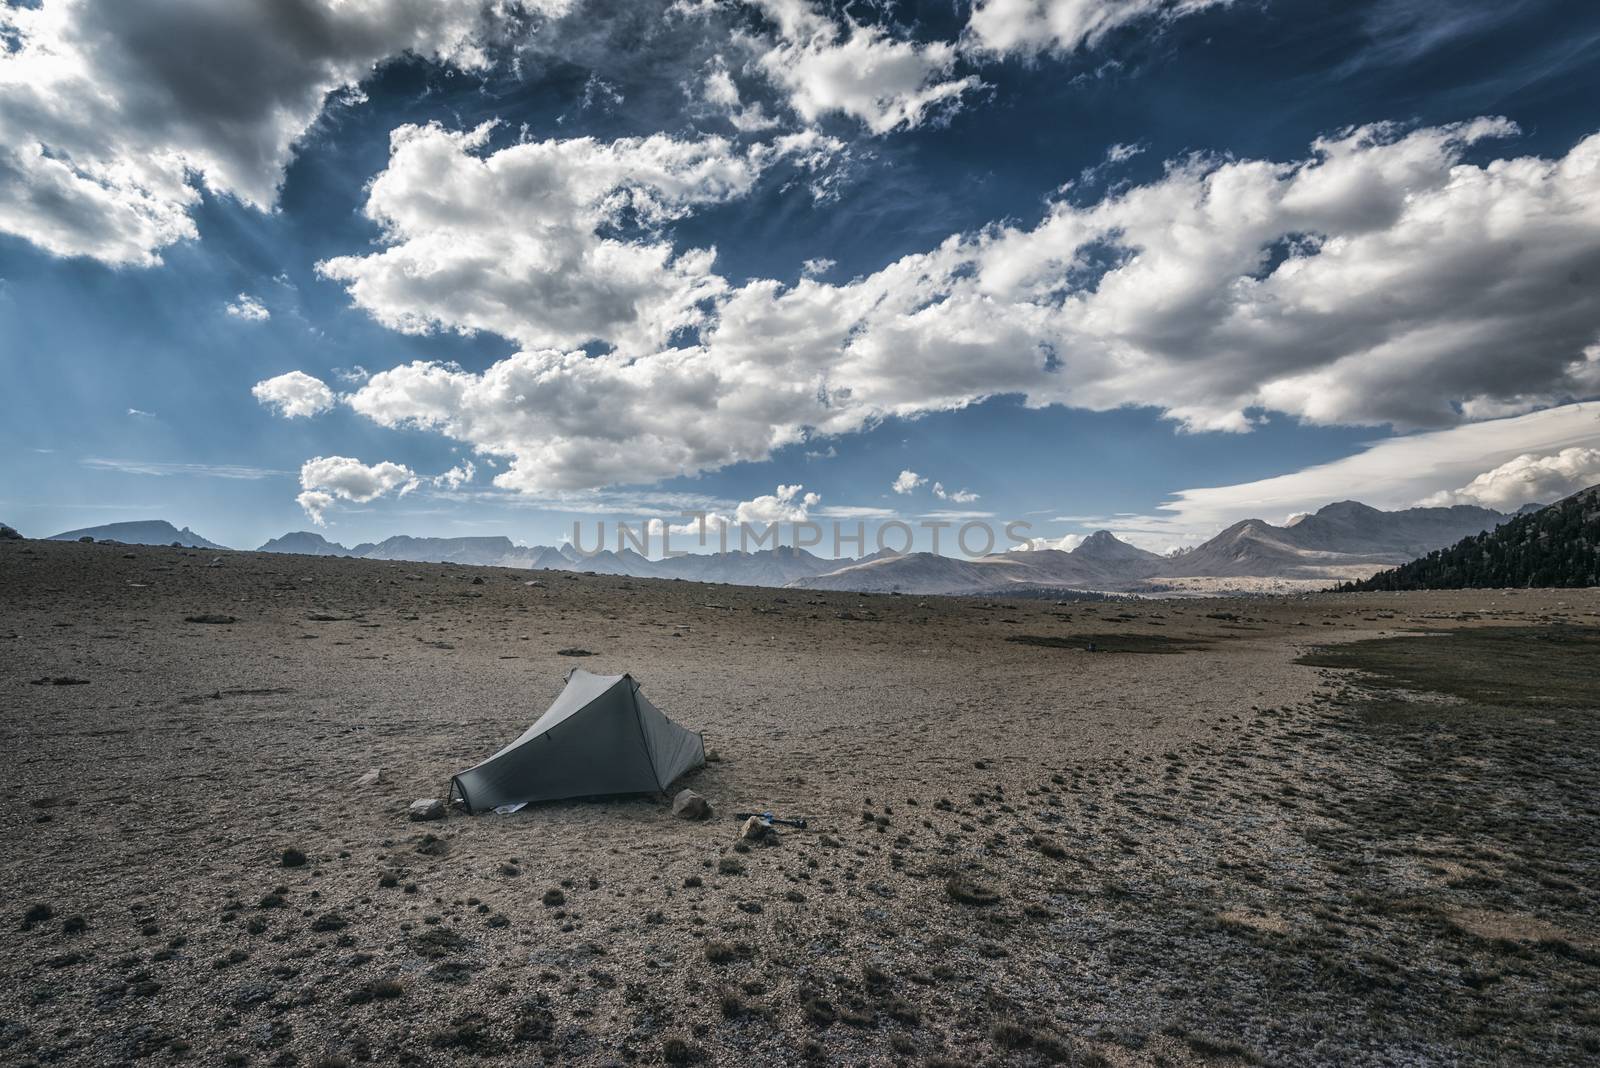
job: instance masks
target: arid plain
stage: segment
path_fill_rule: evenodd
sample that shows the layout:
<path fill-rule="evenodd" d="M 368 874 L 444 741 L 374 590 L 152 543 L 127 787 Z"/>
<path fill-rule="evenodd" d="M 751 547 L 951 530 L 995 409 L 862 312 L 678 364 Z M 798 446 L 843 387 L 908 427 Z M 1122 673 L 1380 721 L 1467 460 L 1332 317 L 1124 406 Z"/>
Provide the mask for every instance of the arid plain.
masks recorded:
<path fill-rule="evenodd" d="M 484 568 L 68 543 L 0 542 L 0 735 L 5 846 L 0 856 L 0 1059 L 9 1064 L 914 1064 L 1580 1064 L 1600 1054 L 1600 591 L 1509 591 L 1086 603 L 866 596 Z M 715 807 L 707 822 L 680 821 L 660 796 L 530 806 L 519 813 L 409 823 L 406 807 L 522 732 L 576 667 L 633 674 L 669 717 L 704 734 L 715 759 L 683 780 Z M 767 846 L 736 843 L 735 811 L 768 809 L 810 821 Z"/>

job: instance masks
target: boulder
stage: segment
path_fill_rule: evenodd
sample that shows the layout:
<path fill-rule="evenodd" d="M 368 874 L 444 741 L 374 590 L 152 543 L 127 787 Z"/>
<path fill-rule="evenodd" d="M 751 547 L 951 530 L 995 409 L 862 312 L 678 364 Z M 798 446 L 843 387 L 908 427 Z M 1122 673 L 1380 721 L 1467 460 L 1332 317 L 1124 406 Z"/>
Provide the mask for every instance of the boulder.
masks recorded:
<path fill-rule="evenodd" d="M 672 807 L 673 814 L 683 819 L 690 820 L 703 820 L 709 818 L 712 813 L 711 806 L 701 795 L 690 789 L 684 789 L 675 796 Z"/>
<path fill-rule="evenodd" d="M 445 818 L 445 803 L 441 800 L 436 798 L 417 799 L 409 806 L 408 815 L 411 821 L 430 821 Z"/>

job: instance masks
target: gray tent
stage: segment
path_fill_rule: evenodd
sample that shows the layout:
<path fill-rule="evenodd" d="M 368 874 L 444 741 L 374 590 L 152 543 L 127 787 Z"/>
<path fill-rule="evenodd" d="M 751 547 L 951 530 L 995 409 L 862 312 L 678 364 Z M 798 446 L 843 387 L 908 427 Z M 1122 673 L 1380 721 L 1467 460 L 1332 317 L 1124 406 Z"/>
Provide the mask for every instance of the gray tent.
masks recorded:
<path fill-rule="evenodd" d="M 568 673 L 565 689 L 543 715 L 517 739 L 480 764 L 453 777 L 451 786 L 472 813 L 508 804 L 607 794 L 664 791 L 677 777 L 705 762 L 702 735 L 674 724 L 642 694 L 638 683 L 629 675 L 601 676 L 576 668 Z"/>

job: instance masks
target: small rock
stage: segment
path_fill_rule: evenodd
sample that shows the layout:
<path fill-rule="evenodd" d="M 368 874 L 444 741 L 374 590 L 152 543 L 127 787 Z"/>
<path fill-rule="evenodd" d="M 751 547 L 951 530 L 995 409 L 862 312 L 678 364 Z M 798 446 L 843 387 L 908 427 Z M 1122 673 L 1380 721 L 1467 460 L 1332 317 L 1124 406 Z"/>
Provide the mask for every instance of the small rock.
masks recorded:
<path fill-rule="evenodd" d="M 442 800 L 435 798 L 417 799 L 409 806 L 408 815 L 411 821 L 428 821 L 442 819 L 445 815 L 445 805 Z"/>
<path fill-rule="evenodd" d="M 214 624 L 223 625 L 236 623 L 237 619 L 233 616 L 216 613 L 206 613 L 184 617 L 186 622 L 196 624 Z"/>
<path fill-rule="evenodd" d="M 378 767 L 373 767 L 366 772 L 357 779 L 355 785 L 358 787 L 368 787 L 382 783 L 382 769 Z"/>
<path fill-rule="evenodd" d="M 574 647 L 558 650 L 557 655 L 572 657 L 586 657 L 596 655 L 588 650 Z"/>
<path fill-rule="evenodd" d="M 687 820 L 703 820 L 709 818 L 712 814 L 711 806 L 704 798 L 692 789 L 684 789 L 677 794 L 673 801 L 672 810 L 674 815 Z"/>
<path fill-rule="evenodd" d="M 281 856 L 281 862 L 283 867 L 296 867 L 305 866 L 308 857 L 299 849 L 292 846 L 283 850 Z"/>
<path fill-rule="evenodd" d="M 767 844 L 776 840 L 776 833 L 772 827 L 757 816 L 751 816 L 745 821 L 738 836 L 740 841 L 758 844 Z"/>
<path fill-rule="evenodd" d="M 484 585 L 485 581 L 482 576 L 476 576 L 471 580 L 471 584 L 476 585 Z"/>

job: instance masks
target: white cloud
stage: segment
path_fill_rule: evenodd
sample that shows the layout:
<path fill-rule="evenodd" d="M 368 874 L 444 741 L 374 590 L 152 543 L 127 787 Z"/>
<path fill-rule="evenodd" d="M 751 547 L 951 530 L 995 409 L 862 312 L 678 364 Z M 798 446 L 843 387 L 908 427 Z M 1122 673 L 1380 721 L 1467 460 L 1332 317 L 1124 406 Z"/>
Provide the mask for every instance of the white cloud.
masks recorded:
<path fill-rule="evenodd" d="M 907 495 L 926 483 L 928 480 L 910 469 L 902 470 L 891 485 L 891 490 L 897 494 Z"/>
<path fill-rule="evenodd" d="M 226 313 L 230 316 L 248 321 L 258 322 L 270 320 L 271 316 L 270 312 L 261 302 L 251 295 L 241 292 L 235 301 L 226 304 Z"/>
<path fill-rule="evenodd" d="M 1477 505 L 1508 512 L 1530 503 L 1548 504 L 1600 482 L 1600 448 L 1573 446 L 1549 455 L 1524 453 L 1477 476 L 1461 488 L 1434 494 L 1418 502 L 1424 506 Z"/>
<path fill-rule="evenodd" d="M 903 495 L 910 495 L 919 488 L 929 483 L 929 479 L 911 470 L 902 470 L 891 485 L 892 492 Z M 979 495 L 964 489 L 949 491 L 941 482 L 934 481 L 931 488 L 932 494 L 938 499 L 957 504 L 969 504 L 979 500 Z"/>
<path fill-rule="evenodd" d="M 739 524 L 762 524 L 806 522 L 811 509 L 820 504 L 821 496 L 813 492 L 802 493 L 803 486 L 799 484 L 785 485 L 780 483 L 773 494 L 757 496 L 751 500 L 738 503 L 730 513 L 714 510 L 690 509 L 701 513 L 680 524 L 669 524 L 659 518 L 650 520 L 648 527 L 652 536 L 659 536 L 664 528 L 674 536 L 692 536 L 704 545 L 712 536 Z"/>
<path fill-rule="evenodd" d="M 768 78 L 787 93 L 790 106 L 808 124 L 834 112 L 860 120 L 872 133 L 883 134 L 900 127 L 914 128 L 931 116 L 959 107 L 962 94 L 981 85 L 977 76 L 953 77 L 959 53 L 954 45 L 942 42 L 920 44 L 896 39 L 878 27 L 850 23 L 847 32 L 805 0 L 752 0 L 777 26 L 780 39 L 758 61 Z"/>
<path fill-rule="evenodd" d="M 147 266 L 160 262 L 160 249 L 197 234 L 190 212 L 200 199 L 199 186 L 261 209 L 271 207 L 296 143 L 319 114 L 329 93 L 355 84 L 386 58 L 408 51 L 468 68 L 482 66 L 483 14 L 490 0 L 298 0 L 231 0 L 223 3 L 45 0 L 39 7 L 0 7 L 0 104 L 0 231 L 17 235 L 58 256 L 89 256 L 110 264 Z"/>
<path fill-rule="evenodd" d="M 271 408 L 285 418 L 310 417 L 332 408 L 336 401 L 335 394 L 324 382 L 303 372 L 296 370 L 256 383 L 251 392 L 260 403 Z"/>
<path fill-rule="evenodd" d="M 752 523 L 769 524 L 779 522 L 803 522 L 807 520 L 810 507 L 816 506 L 821 500 L 820 495 L 814 492 L 801 493 L 803 486 L 799 484 L 787 485 L 780 484 L 773 494 L 758 496 L 749 501 L 740 503 L 735 510 L 734 519 L 740 523 Z"/>
<path fill-rule="evenodd" d="M 1001 395 L 1094 410 L 1151 406 L 1191 430 L 1247 431 L 1266 412 L 1314 423 L 1440 427 L 1600 394 L 1600 288 L 1590 284 L 1600 253 L 1600 135 L 1585 139 L 1560 159 L 1508 158 L 1466 163 L 1468 149 L 1514 132 L 1509 123 L 1491 119 L 1413 131 L 1371 126 L 1317 142 L 1309 158 L 1288 163 L 1197 157 L 1171 162 L 1162 177 L 1086 205 L 1059 200 L 1036 227 L 997 226 L 960 236 L 846 283 L 757 279 L 735 288 L 705 268 L 695 284 L 712 297 L 695 305 L 699 339 L 665 348 L 647 344 L 662 316 L 618 314 L 604 306 L 571 312 L 619 346 L 603 356 L 530 347 L 477 373 L 421 361 L 376 374 L 350 398 L 354 408 L 385 426 L 429 426 L 509 464 L 495 484 L 530 494 L 637 483 L 769 457 L 773 450 Z M 416 288 L 401 284 L 384 307 L 387 321 L 481 326 L 493 321 L 512 338 L 546 333 L 521 284 L 496 295 L 493 263 Z M 469 182 L 462 229 L 440 226 L 438 240 L 470 245 L 501 220 L 482 218 Z M 670 290 L 680 270 L 663 240 L 658 279 L 642 288 Z M 1481 465 L 1427 492 L 1458 486 L 1485 469 Z"/>
<path fill-rule="evenodd" d="M 327 492 L 306 490 L 297 495 L 296 501 L 301 506 L 313 523 L 319 526 L 325 525 L 326 512 L 335 504 L 335 497 Z"/>
<path fill-rule="evenodd" d="M 939 482 L 933 482 L 932 491 L 937 498 L 959 504 L 973 503 L 979 499 L 979 495 L 968 490 L 964 489 L 949 491 Z"/>
<path fill-rule="evenodd" d="M 126 409 L 129 416 L 140 418 L 155 418 L 154 413 L 149 411 L 144 410 L 133 407 Z"/>
<path fill-rule="evenodd" d="M 1031 538 L 1018 545 L 1012 546 L 1012 551 L 1026 551 L 1055 550 L 1071 552 L 1084 542 L 1086 536 L 1079 534 L 1066 534 L 1054 539 L 1039 537 Z"/>
<path fill-rule="evenodd" d="M 390 165 L 372 182 L 364 212 L 383 228 L 386 246 L 379 252 L 333 258 L 318 265 L 321 274 L 346 283 L 355 302 L 382 323 L 405 333 L 488 330 L 530 346 L 575 346 L 600 338 L 631 349 L 661 345 L 678 329 L 698 325 L 704 317 L 699 305 L 727 288 L 723 279 L 711 272 L 714 251 L 699 248 L 678 253 L 652 229 L 685 215 L 695 207 L 745 195 L 762 168 L 783 152 L 763 145 L 742 153 L 724 138 L 680 139 L 664 134 L 602 142 L 589 138 L 524 142 L 484 153 L 494 126 L 486 123 L 469 132 L 450 132 L 438 126 L 402 126 L 392 132 Z M 633 238 L 614 234 L 626 216 L 651 228 Z"/>
<path fill-rule="evenodd" d="M 1045 51 L 1068 52 L 1097 45 L 1108 33 L 1137 21 L 1152 19 L 1168 21 L 1217 6 L 1224 6 L 1233 0 L 975 0 L 966 33 L 968 46 L 979 51 L 1032 55 Z"/>
<path fill-rule="evenodd" d="M 681 524 L 670 525 L 670 532 L 674 535 L 699 535 L 703 529 L 706 534 L 714 533 L 728 524 L 727 517 L 719 513 L 707 513 L 702 520 L 697 518 Z M 659 536 L 664 529 L 669 529 L 669 524 L 659 518 L 652 518 L 647 525 L 652 536 Z"/>
<path fill-rule="evenodd" d="M 714 56 L 701 88 L 702 100 L 715 111 L 723 114 L 736 129 L 744 133 L 754 133 L 773 128 L 779 124 L 777 119 L 767 115 L 760 103 L 744 104 L 740 91 L 722 56 Z"/>
<path fill-rule="evenodd" d="M 830 258 L 812 258 L 804 261 L 802 265 L 802 274 L 806 277 L 814 277 L 829 273 L 836 265 L 836 261 Z"/>
<path fill-rule="evenodd" d="M 300 481 L 303 491 L 296 499 L 317 525 L 324 524 L 326 512 L 337 499 L 366 504 L 394 490 L 402 497 L 417 487 L 422 480 L 406 465 L 384 461 L 369 466 L 354 458 L 338 456 L 325 457 L 319 456 L 303 463 L 300 474 Z"/>
<path fill-rule="evenodd" d="M 440 475 L 433 477 L 430 481 L 436 486 L 452 490 L 458 489 L 462 486 L 472 481 L 476 473 L 476 467 L 469 459 L 449 469 Z"/>
<path fill-rule="evenodd" d="M 719 512 L 707 512 L 680 524 L 669 524 L 661 518 L 654 518 L 648 521 L 648 533 L 653 537 L 661 537 L 663 530 L 669 530 L 671 536 L 692 536 L 702 545 L 707 544 L 711 537 L 732 526 L 734 521 L 727 515 Z"/>

